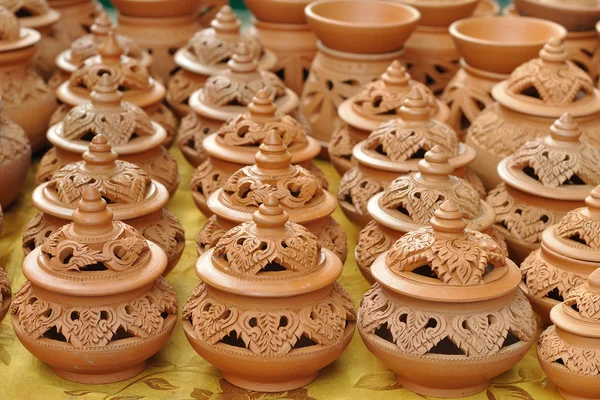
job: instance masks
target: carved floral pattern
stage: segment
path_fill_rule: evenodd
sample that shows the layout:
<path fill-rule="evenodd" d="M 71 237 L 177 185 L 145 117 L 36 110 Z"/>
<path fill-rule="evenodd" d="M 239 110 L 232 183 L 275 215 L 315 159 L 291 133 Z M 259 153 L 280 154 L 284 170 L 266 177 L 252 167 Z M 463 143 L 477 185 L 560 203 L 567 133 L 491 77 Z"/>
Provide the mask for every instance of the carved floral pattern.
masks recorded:
<path fill-rule="evenodd" d="M 425 51 L 422 55 L 418 50 L 413 52 L 411 48 L 404 57 L 407 65 L 407 70 L 414 80 L 427 83 L 427 87 L 436 95 L 440 95 L 451 79 L 459 69 L 459 58 L 457 54 L 446 56 L 432 54 L 432 51 Z"/>
<path fill-rule="evenodd" d="M 361 91 L 354 96 L 352 103 L 363 113 L 372 116 L 385 116 L 390 119 L 399 117 L 398 111 L 404 103 L 410 92 L 413 88 L 417 88 L 425 97 L 432 97 L 433 93 L 423 84 L 414 80 L 410 80 L 407 84 L 405 91 L 391 91 L 387 86 L 386 82 L 382 79 L 377 80 L 366 84 Z"/>
<path fill-rule="evenodd" d="M 219 169 L 214 168 L 210 160 L 206 160 L 196 168 L 191 178 L 190 185 L 192 192 L 206 203 L 209 196 L 215 191 L 223 187 L 229 178 L 229 174 Z"/>
<path fill-rule="evenodd" d="M 178 128 L 178 124 L 177 119 L 174 114 L 172 110 L 164 104 L 161 103 L 158 107 L 155 112 L 148 113 L 148 116 L 152 121 L 157 123 L 163 127 L 167 133 L 167 137 L 163 143 L 166 146 L 170 146 L 173 142 L 177 133 Z"/>
<path fill-rule="evenodd" d="M 166 97 L 168 103 L 179 110 L 184 111 L 188 116 L 191 110 L 188 105 L 189 97 L 197 90 L 204 86 L 205 81 L 206 80 L 199 76 L 190 77 L 191 73 L 182 69 L 179 69 L 169 78 Z"/>
<path fill-rule="evenodd" d="M 0 96 L 5 104 L 9 104 L 15 106 L 21 106 L 25 103 L 33 101 L 37 101 L 42 97 L 53 95 L 51 91 L 42 78 L 38 75 L 33 66 L 23 68 L 14 68 L 3 70 L 1 74 L 0 85 Z"/>
<path fill-rule="evenodd" d="M 0 5 L 10 10 L 15 15 L 21 14 L 35 16 L 40 16 L 46 14 L 51 10 L 46 0 L 1 0 Z"/>
<path fill-rule="evenodd" d="M 343 124 L 335 130 L 332 134 L 328 149 L 330 157 L 342 159 L 338 162 L 350 164 L 351 161 L 354 165 L 356 163 L 352 156 L 352 149 L 358 142 L 350 135 L 347 124 Z"/>
<path fill-rule="evenodd" d="M 307 140 L 304 132 L 304 128 L 298 121 L 291 117 L 286 115 L 275 120 L 264 123 L 253 120 L 252 114 L 244 113 L 233 118 L 224 123 L 218 131 L 218 134 L 225 144 L 231 146 L 256 146 L 261 144 L 269 132 L 274 129 L 279 132 L 283 142 L 291 153 L 295 148 L 306 146 Z"/>
<path fill-rule="evenodd" d="M 555 228 L 554 232 L 557 238 L 571 246 L 588 249 L 600 250 L 600 220 L 588 217 L 584 215 L 578 210 L 573 210 L 560 219 Z M 578 236 L 579 240 L 575 241 L 571 239 Z"/>
<path fill-rule="evenodd" d="M 585 320 L 597 322 L 600 321 L 600 293 L 589 289 L 584 283 L 583 285 L 579 285 L 570 290 L 564 301 L 564 306 L 569 307 L 576 306 L 579 316 Z"/>
<path fill-rule="evenodd" d="M 188 160 L 195 166 L 197 166 L 208 160 L 208 155 L 204 150 L 202 144 L 206 137 L 217 130 L 215 127 L 207 126 L 193 111 L 181 119 L 181 121 L 178 132 L 178 145 Z"/>
<path fill-rule="evenodd" d="M 155 243 L 164 250 L 169 260 L 171 260 L 181 254 L 185 245 L 185 233 L 179 220 L 170 212 L 164 208 L 162 210 L 162 218 L 154 220 L 146 218 L 140 219 L 140 222 L 148 221 L 145 223 L 136 223 L 136 227 L 145 238 Z"/>
<path fill-rule="evenodd" d="M 12 294 L 12 293 L 9 279 L 4 269 L 0 268 L 0 306 L 4 307 L 8 304 L 6 304 L 7 299 L 9 302 Z"/>
<path fill-rule="evenodd" d="M 394 238 L 389 236 L 377 221 L 371 219 L 367 224 L 360 232 L 358 236 L 355 251 L 356 261 L 359 268 L 364 269 L 370 268 L 376 258 L 386 251 L 390 249 L 394 242 Z"/>
<path fill-rule="evenodd" d="M 120 91 L 126 93 L 129 91 L 147 91 L 151 89 L 149 74 L 146 68 L 140 65 L 138 61 L 132 59 L 118 64 L 109 64 L 101 62 L 101 59 L 95 58 L 87 59 L 83 66 L 72 73 L 69 83 L 69 88 L 73 91 L 89 95 L 99 82 L 102 75 L 107 74 L 111 77 L 111 83 L 117 83 Z"/>
<path fill-rule="evenodd" d="M 285 87 L 282 81 L 274 74 L 268 71 L 258 70 L 260 76 L 256 79 L 248 82 L 236 80 L 226 75 L 216 75 L 209 78 L 206 83 L 204 89 L 204 102 L 213 107 L 221 107 L 236 104 L 234 105 L 248 106 L 258 91 L 262 89 L 266 90 L 271 100 L 275 102 L 286 94 Z"/>
<path fill-rule="evenodd" d="M 164 185 L 168 189 L 169 193 L 173 193 L 177 188 L 179 181 L 179 177 L 177 163 L 175 159 L 164 146 L 160 146 L 160 151 L 159 156 L 141 160 L 135 164 L 146 171 L 151 178 L 156 180 Z"/>
<path fill-rule="evenodd" d="M 206 66 L 221 66 L 226 67 L 227 63 L 233 56 L 239 44 L 243 42 L 253 59 L 259 59 L 262 55 L 264 51 L 260 41 L 250 34 L 233 32 L 235 34 L 220 34 L 213 29 L 209 28 L 198 31 L 194 34 L 185 47 L 187 53 L 193 57 L 196 63 Z"/>
<path fill-rule="evenodd" d="M 40 212 L 34 216 L 25 229 L 23 235 L 22 243 L 25 254 L 29 254 L 34 249 L 42 245 L 51 234 L 57 230 L 61 226 L 50 223 L 45 217 L 43 213 Z"/>
<path fill-rule="evenodd" d="M 75 39 L 70 46 L 70 62 L 76 65 L 91 57 L 95 56 L 99 54 L 99 48 L 105 39 L 105 36 L 99 36 L 92 34 L 88 34 Z M 142 57 L 144 52 L 140 46 L 133 40 L 125 36 L 120 35 L 116 35 L 117 42 L 126 56 L 133 58 L 139 61 Z"/>
<path fill-rule="evenodd" d="M 219 220 L 215 214 L 209 218 L 200 231 L 197 236 L 196 242 L 197 246 L 197 251 L 199 256 L 203 254 L 207 251 L 216 246 L 217 243 L 220 239 L 228 230 L 219 223 Z"/>
<path fill-rule="evenodd" d="M 23 129 L 13 121 L 3 116 L 0 116 L 0 165 L 21 158 L 23 155 L 31 152 L 31 146 Z"/>
<path fill-rule="evenodd" d="M 598 377 L 600 373 L 600 352 L 596 349 L 576 346 L 561 339 L 556 332 L 556 326 L 552 325 L 541 334 L 538 343 L 538 355 L 540 359 L 546 362 L 551 363 L 558 368 L 565 369 L 573 373 L 590 377 Z M 562 363 L 557 362 L 562 359 Z"/>
<path fill-rule="evenodd" d="M 384 190 L 384 186 L 381 182 L 363 174 L 356 166 L 346 172 L 340 181 L 338 193 L 338 198 L 339 202 L 346 205 L 347 207 L 352 208 L 358 213 L 365 215 L 367 214 L 367 204 L 369 199 L 374 195 Z"/>

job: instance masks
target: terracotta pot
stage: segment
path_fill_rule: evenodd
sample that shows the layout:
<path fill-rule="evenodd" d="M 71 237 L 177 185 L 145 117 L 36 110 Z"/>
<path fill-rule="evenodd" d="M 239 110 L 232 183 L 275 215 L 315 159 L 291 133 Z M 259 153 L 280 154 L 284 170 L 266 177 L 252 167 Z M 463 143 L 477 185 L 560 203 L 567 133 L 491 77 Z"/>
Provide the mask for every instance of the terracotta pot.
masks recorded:
<path fill-rule="evenodd" d="M 51 116 L 56 107 L 56 99 L 52 92 L 35 70 L 34 65 L 34 59 L 36 52 L 36 44 L 40 41 L 41 35 L 35 30 L 28 28 L 21 28 L 19 22 L 12 12 L 5 8 L 0 6 L 0 26 L 3 32 L 0 42 L 0 96 L 4 104 L 4 115 L 15 122 L 23 128 L 29 139 L 33 153 L 40 150 L 46 145 L 45 133 Z M 34 114 L 30 110 L 35 110 Z"/>
<path fill-rule="evenodd" d="M 495 0 L 480 0 L 477 4 L 472 16 L 494 16 L 500 14 L 500 7 Z"/>
<path fill-rule="evenodd" d="M 327 157 L 327 149 L 332 133 L 340 127 L 342 122 L 337 113 L 337 109 L 344 100 L 358 93 L 363 86 L 379 77 L 392 61 L 401 57 L 403 44 L 413 31 L 421 15 L 414 8 L 395 2 L 358 0 L 319 0 L 308 5 L 305 11 L 309 24 L 319 40 L 317 46 L 318 50 L 313 62 L 301 96 L 301 111 L 310 122 L 313 136 L 322 143 L 322 156 Z"/>
<path fill-rule="evenodd" d="M 109 140 L 121 159 L 137 165 L 146 171 L 149 176 L 167 187 L 170 194 L 174 194 L 179 182 L 179 178 L 176 161 L 162 144 L 165 140 L 166 132 L 158 123 L 152 122 L 142 109 L 131 103 L 122 101 L 123 95 L 117 90 L 119 83 L 105 72 L 90 95 L 91 100 L 70 110 L 62 122 L 52 126 L 48 131 L 48 140 L 55 146 L 44 155 L 40 163 L 36 178 L 38 184 L 48 181 L 56 171 L 67 164 L 82 160 L 82 156 L 95 135 L 102 134 Z M 108 125 L 105 121 L 115 121 Z"/>
<path fill-rule="evenodd" d="M 536 326 L 531 307 L 519 289 L 520 273 L 516 265 L 504 256 L 499 246 L 487 235 L 467 229 L 467 221 L 461 218 L 463 212 L 449 199 L 441 205 L 431 220 L 431 226 L 408 233 L 377 259 L 371 269 L 377 283 L 363 297 L 359 311 L 358 330 L 367 348 L 396 374 L 398 382 L 405 388 L 423 396 L 442 397 L 459 397 L 468 396 L 485 390 L 491 379 L 509 370 L 527 353 L 535 338 Z"/>
<path fill-rule="evenodd" d="M 189 342 L 201 357 L 219 369 L 226 380 L 233 384 L 249 390 L 271 392 L 292 390 L 307 384 L 316 378 L 318 371 L 338 358 L 349 344 L 354 332 L 356 314 L 348 294 L 336 281 L 342 273 L 343 265 L 339 258 L 319 244 L 317 237 L 300 225 L 288 221 L 288 216 L 281 206 L 275 194 L 271 193 L 253 215 L 253 222 L 247 222 L 227 232 L 212 249 L 201 256 L 196 263 L 196 273 L 202 281 L 194 290 L 185 304 L 183 314 L 183 327 Z M 267 250 L 254 246 L 249 243 L 260 243 Z M 230 316 L 225 320 L 218 316 L 223 313 Z"/>
<path fill-rule="evenodd" d="M 400 108 L 413 87 L 417 87 L 429 100 L 433 118 L 445 122 L 449 115 L 449 109 L 444 103 L 436 99 L 433 93 L 424 85 L 412 79 L 398 60 L 394 60 L 378 80 L 366 84 L 358 93 L 341 103 L 338 109 L 339 118 L 344 122 L 332 135 L 328 148 L 329 152 L 329 157 L 336 170 L 342 175 L 358 163 L 352 156 L 352 149 L 357 143 L 366 139 L 372 131 L 376 129 L 379 124 L 386 121 L 398 118 Z"/>
<path fill-rule="evenodd" d="M 600 322 L 597 311 L 597 305 L 600 300 L 600 271 L 596 270 L 587 277 L 587 282 L 583 282 L 571 291 L 564 304 L 555 305 L 551 313 L 551 318 L 554 325 L 548 328 L 541 336 L 538 343 L 537 353 L 540 364 L 545 373 L 558 387 L 559 392 L 566 400 L 589 399 L 597 398 L 600 391 L 600 381 L 598 376 L 600 347 Z"/>
<path fill-rule="evenodd" d="M 49 365 L 58 376 L 73 382 L 103 384 L 129 379 L 143 371 L 147 359 L 154 355 L 167 343 L 176 323 L 178 308 L 175 292 L 161 276 L 167 264 L 166 255 L 157 245 L 144 239 L 135 229 L 119 221 L 112 221 L 113 214 L 97 189 L 91 186 L 84 190 L 73 216 L 73 222 L 64 226 L 51 235 L 45 243 L 30 253 L 23 262 L 23 272 L 27 280 L 15 297 L 12 310 L 13 329 L 21 342 L 33 355 Z"/>
<path fill-rule="evenodd" d="M 73 41 L 79 37 L 84 35 L 90 33 L 93 22 L 103 8 L 99 2 L 95 0 L 47 0 L 50 6 L 54 9 L 59 12 L 61 17 L 60 24 L 67 34 L 70 41 Z"/>
<path fill-rule="evenodd" d="M 385 189 L 389 183 L 399 176 L 418 171 L 418 163 L 430 149 L 438 145 L 448 154 L 450 163 L 456 168 L 456 176 L 465 177 L 467 173 L 466 167 L 475 157 L 474 151 L 466 145 L 458 142 L 456 134 L 451 127 L 431 117 L 431 109 L 428 105 L 429 101 L 418 88 L 413 87 L 399 111 L 399 118 L 382 123 L 363 141 L 353 147 L 353 156 L 359 165 L 347 171 L 339 182 L 338 199 L 342 210 L 351 221 L 363 226 L 372 219 L 367 210 L 368 199 Z M 482 191 L 482 186 L 477 177 L 472 173 L 468 173 L 468 180 L 472 181 Z M 486 193 L 480 192 L 481 197 Z"/>
<path fill-rule="evenodd" d="M 203 87 L 205 82 L 210 76 L 218 74 L 226 70 L 228 61 L 233 55 L 237 46 L 242 42 L 246 44 L 253 58 L 257 58 L 260 69 L 272 70 L 277 60 L 275 55 L 270 51 L 265 49 L 259 40 L 246 33 L 241 33 L 240 29 L 242 24 L 228 5 L 223 7 L 212 22 L 210 27 L 195 33 L 185 46 L 176 52 L 174 58 L 180 69 L 170 77 L 167 92 L 167 101 L 179 116 L 185 116 L 191 111 L 188 105 L 190 94 Z"/>
<path fill-rule="evenodd" d="M 600 183 L 600 167 L 596 161 L 600 155 L 600 150 L 579 140 L 581 133 L 576 122 L 569 114 L 565 114 L 551 126 L 549 136 L 532 140 L 523 145 L 515 154 L 504 159 L 498 166 L 498 171 L 504 183 L 488 193 L 487 201 L 496 211 L 496 227 L 506 240 L 512 260 L 519 264 L 532 251 L 539 248 L 543 230 L 554 224 L 568 212 L 583 205 L 583 201 L 593 187 Z"/>
<path fill-rule="evenodd" d="M 74 209 L 88 184 L 93 184 L 109 202 L 108 207 L 114 212 L 114 219 L 123 221 L 135 228 L 147 239 L 159 245 L 166 253 L 168 260 L 166 274 L 174 268 L 181 256 L 185 245 L 184 231 L 179 221 L 165 207 L 169 199 L 169 194 L 164 185 L 151 179 L 144 170 L 131 163 L 117 160 L 118 154 L 114 152 L 106 137 L 100 134 L 91 141 L 89 148 L 83 155 L 83 161 L 68 164 L 56 172 L 49 181 L 38 186 L 33 193 L 33 204 L 40 212 L 29 223 L 23 234 L 23 247 L 26 254 L 42 244 L 50 234 L 71 221 Z"/>
<path fill-rule="evenodd" d="M 165 96 L 165 87 L 150 76 L 148 70 L 136 60 L 123 55 L 124 50 L 120 45 L 112 29 L 110 29 L 105 40 L 98 50 L 98 55 L 87 59 L 72 73 L 68 81 L 61 84 L 56 90 L 57 97 L 63 103 L 52 117 L 51 124 L 53 125 L 61 121 L 71 108 L 89 102 L 91 92 L 104 74 L 109 74 L 112 80 L 118 83 L 119 88 L 123 93 L 124 99 L 142 108 L 150 117 L 153 121 L 159 123 L 166 130 L 167 135 L 163 144 L 169 146 L 173 143 L 177 130 L 177 121 L 172 112 L 163 103 Z"/>
<path fill-rule="evenodd" d="M 204 86 L 192 94 L 189 99 L 189 106 L 193 111 L 183 118 L 178 133 L 178 145 L 188 161 L 196 167 L 208 157 L 202 146 L 204 139 L 219 129 L 222 124 L 238 115 L 248 111 L 248 106 L 257 92 L 262 89 L 266 90 L 279 111 L 284 114 L 291 114 L 297 119 L 304 123 L 303 117 L 297 112 L 298 96 L 283 84 L 275 74 L 259 68 L 250 48 L 243 42 L 237 47 L 236 52 L 228 63 L 228 69 L 207 79 Z"/>
<path fill-rule="evenodd" d="M 8 313 L 12 298 L 11 284 L 6 273 L 1 267 L 0 270 L 0 321 L 2 321 L 6 315 Z"/>
<path fill-rule="evenodd" d="M 267 135 L 255 156 L 255 164 L 241 168 L 236 172 L 227 172 L 232 175 L 226 179 L 222 179 L 219 163 L 212 175 L 203 176 L 201 170 L 197 170 L 192 178 L 191 189 L 194 201 L 206 216 L 214 214 L 200 232 L 197 239 L 198 252 L 201 253 L 212 247 L 227 230 L 241 223 L 250 221 L 253 214 L 270 192 L 275 194 L 293 222 L 301 224 L 319 238 L 320 245 L 334 252 L 339 258 L 345 261 L 348 249 L 345 232 L 330 215 L 336 210 L 337 203 L 334 196 L 323 188 L 318 178 L 308 170 L 300 166 L 291 165 L 292 157 L 284 141 L 277 131 L 273 129 Z M 204 197 L 207 192 L 211 192 L 210 196 Z M 213 191 L 214 186 L 220 188 Z"/>
<path fill-rule="evenodd" d="M 448 156 L 441 146 L 436 146 L 425 154 L 425 158 L 418 162 L 418 171 L 398 178 L 391 182 L 385 190 L 371 197 L 368 202 L 367 209 L 373 220 L 362 229 L 358 237 L 355 250 L 355 257 L 360 271 L 370 283 L 374 283 L 370 268 L 376 258 L 391 247 L 393 243 L 406 233 L 428 225 L 436 209 L 446 200 L 452 200 L 463 214 L 468 223 L 467 228 L 490 234 L 507 257 L 508 253 L 504 240 L 491 225 L 495 222 L 495 214 L 491 206 L 482 200 L 478 192 L 466 181 L 453 175 L 455 169 L 448 161 Z"/>
<path fill-rule="evenodd" d="M 595 145 L 600 145 L 600 128 L 596 122 L 600 115 L 600 91 L 594 88 L 593 82 L 587 74 L 567 59 L 568 55 L 565 47 L 559 39 L 553 38 L 541 49 L 539 58 L 530 61 L 517 68 L 508 79 L 496 85 L 492 90 L 492 96 L 496 102 L 487 107 L 473 122 L 467 133 L 466 143 L 472 146 L 478 153 L 472 167 L 480 176 L 486 188 L 491 189 L 501 182 L 495 168 L 503 157 L 510 156 L 527 141 L 547 135 L 547 128 L 566 111 L 576 118 L 583 133 L 583 139 Z"/>

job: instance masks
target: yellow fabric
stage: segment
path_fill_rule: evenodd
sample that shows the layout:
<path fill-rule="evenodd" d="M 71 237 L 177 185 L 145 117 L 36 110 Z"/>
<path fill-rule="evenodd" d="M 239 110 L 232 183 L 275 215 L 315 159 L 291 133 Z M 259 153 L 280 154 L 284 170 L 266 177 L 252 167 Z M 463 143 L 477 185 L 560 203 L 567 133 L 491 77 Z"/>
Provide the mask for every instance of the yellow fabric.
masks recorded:
<path fill-rule="evenodd" d="M 380 362 L 368 352 L 357 333 L 341 358 L 323 370 L 315 381 L 304 388 L 281 394 L 265 394 L 248 392 L 237 388 L 224 381 L 217 370 L 197 355 L 187 341 L 179 322 L 171 339 L 163 350 L 149 361 L 147 368 L 139 375 L 127 381 L 108 385 L 83 385 L 69 382 L 55 376 L 49 367 L 31 355 L 20 343 L 13 332 L 9 314 L 0 326 L 0 399 L 21 400 L 45 399 L 118 400 L 163 399 L 230 400 L 291 399 L 295 400 L 324 399 L 420 399 L 424 398 L 402 388 Z M 206 219 L 195 206 L 190 195 L 188 185 L 193 170 L 175 147 L 172 152 L 178 160 L 181 179 L 179 189 L 167 207 L 180 219 L 186 231 L 186 248 L 180 262 L 167 278 L 177 292 L 180 312 L 188 295 L 199 281 L 194 272 L 196 258 L 195 237 Z M 537 362 L 534 348 L 516 367 L 494 380 L 489 390 L 468 399 L 495 400 L 561 399 L 555 386 L 546 379 Z M 35 184 L 34 175 L 38 162 L 31 168 L 22 194 L 5 213 L 0 246 L 0 265 L 6 268 L 15 294 L 24 281 L 21 269 L 23 254 L 21 243 L 22 231 L 37 211 L 32 205 L 30 196 Z M 359 229 L 345 218 L 339 208 L 334 215 L 347 232 L 350 250 L 343 274 L 339 281 L 349 292 L 356 307 L 369 286 L 358 270 L 354 258 L 354 245 Z M 333 192 L 337 190 L 339 177 L 330 164 L 318 161 L 326 173 Z"/>

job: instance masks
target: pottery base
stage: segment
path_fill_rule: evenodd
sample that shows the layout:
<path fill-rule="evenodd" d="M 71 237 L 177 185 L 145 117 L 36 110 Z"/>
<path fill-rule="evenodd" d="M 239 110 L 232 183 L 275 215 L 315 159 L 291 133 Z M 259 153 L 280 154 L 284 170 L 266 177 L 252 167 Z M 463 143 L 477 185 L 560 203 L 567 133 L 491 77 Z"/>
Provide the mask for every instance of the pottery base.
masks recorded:
<path fill-rule="evenodd" d="M 274 383 L 264 382 L 250 381 L 234 374 L 222 373 L 223 378 L 234 385 L 247 390 L 263 392 L 280 392 L 293 390 L 304 386 L 310 383 L 317 378 L 318 372 L 305 377 L 301 377 L 292 381 L 280 382 L 272 382 Z"/>
<path fill-rule="evenodd" d="M 579 396 L 565 391 L 560 388 L 559 387 L 558 391 L 561 396 L 566 400 L 597 400 L 597 396 L 596 398 L 591 398 Z"/>
<path fill-rule="evenodd" d="M 470 396 L 486 390 L 489 385 L 487 381 L 471 387 L 456 389 L 446 389 L 425 387 L 405 380 L 397 376 L 397 381 L 405 388 L 417 394 L 428 397 L 447 398 L 457 398 Z"/>
<path fill-rule="evenodd" d="M 146 361 L 143 362 L 121 371 L 104 374 L 91 374 L 79 373 L 62 369 L 58 369 L 52 368 L 54 373 L 63 379 L 74 382 L 86 384 L 105 384 L 118 382 L 126 380 L 135 376 L 142 372 L 146 365 Z"/>

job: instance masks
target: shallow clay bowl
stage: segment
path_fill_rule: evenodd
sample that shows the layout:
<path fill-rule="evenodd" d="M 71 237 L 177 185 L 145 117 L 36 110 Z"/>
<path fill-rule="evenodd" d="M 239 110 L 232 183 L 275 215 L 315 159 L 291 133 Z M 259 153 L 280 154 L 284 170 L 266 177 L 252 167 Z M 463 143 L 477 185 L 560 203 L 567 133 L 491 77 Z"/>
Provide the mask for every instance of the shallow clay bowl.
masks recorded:
<path fill-rule="evenodd" d="M 320 0 L 309 4 L 304 10 L 309 24 L 313 31 L 325 46 L 331 49 L 343 52 L 368 54 L 387 53 L 400 49 L 416 27 L 420 14 L 415 8 L 396 2 L 376 0 Z"/>
<path fill-rule="evenodd" d="M 596 24 L 600 19 L 600 7 L 580 7 L 546 3 L 534 0 L 514 0 L 514 4 L 519 13 L 524 16 L 540 18 L 558 23 L 565 27 L 569 32 L 588 31 L 593 30 Z"/>
<path fill-rule="evenodd" d="M 122 14 L 127 16 L 147 18 L 164 18 L 190 15 L 197 11 L 201 6 L 202 0 L 111 0 L 114 7 Z"/>
<path fill-rule="evenodd" d="M 515 68 L 528 61 L 537 57 L 539 52 L 545 43 L 552 37 L 564 38 L 567 34 L 566 29 L 556 23 L 535 18 L 506 16 L 484 16 L 469 18 L 457 21 L 450 26 L 449 31 L 459 53 L 470 66 L 491 72 L 502 74 L 510 74 Z"/>
<path fill-rule="evenodd" d="M 478 6 L 479 0 L 459 0 L 443 1 L 421 0 L 402 0 L 402 3 L 412 6 L 420 12 L 421 16 L 419 21 L 419 25 L 426 26 L 447 26 L 456 21 L 465 18 L 470 17 Z"/>
<path fill-rule="evenodd" d="M 307 20 L 304 11 L 305 8 L 312 0 L 242 0 L 246 6 L 258 20 L 266 22 L 293 24 L 306 24 Z"/>

